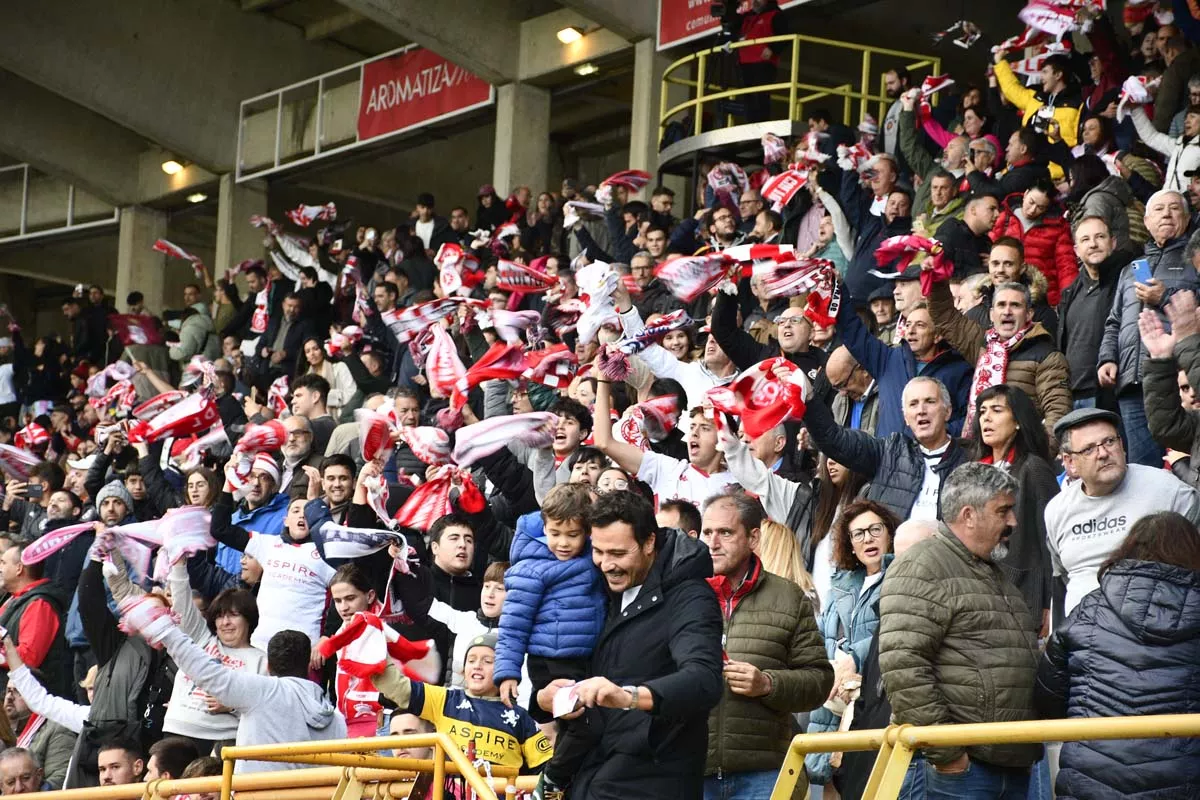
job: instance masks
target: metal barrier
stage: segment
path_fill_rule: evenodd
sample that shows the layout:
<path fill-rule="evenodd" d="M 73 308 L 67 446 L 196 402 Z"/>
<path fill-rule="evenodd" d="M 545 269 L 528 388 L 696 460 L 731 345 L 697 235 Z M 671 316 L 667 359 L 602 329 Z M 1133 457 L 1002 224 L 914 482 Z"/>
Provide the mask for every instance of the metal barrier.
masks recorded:
<path fill-rule="evenodd" d="M 517 768 L 491 766 L 491 779 L 485 778 L 472 766 L 456 743 L 446 735 L 437 733 L 256 746 L 227 747 L 222 750 L 223 775 L 217 776 L 11 795 L 15 797 L 42 800 L 162 800 L 179 795 L 220 792 L 221 800 L 229 800 L 234 791 L 238 800 L 350 800 L 407 798 L 417 773 L 433 773 L 434 779 L 431 791 L 432 800 L 442 800 L 446 775 L 461 775 L 481 800 L 497 800 L 509 784 L 525 791 L 533 790 L 537 776 L 517 776 Z M 315 768 L 234 774 L 236 759 L 323 765 Z M 433 759 L 423 760 L 382 755 L 374 752 L 399 748 L 434 748 Z"/>
<path fill-rule="evenodd" d="M 884 76 L 880 73 L 880 91 L 876 94 L 871 93 L 873 57 L 886 57 L 899 60 L 911 73 L 928 69 L 933 76 L 941 73 L 941 58 L 797 34 L 767 37 L 710 48 L 688 55 L 670 64 L 663 73 L 661 92 L 660 141 L 672 116 L 684 111 L 693 110 L 693 136 L 703 133 L 704 104 L 770 91 L 773 100 L 786 100 L 788 108 L 787 120 L 800 121 L 804 104 L 832 97 L 842 97 L 843 123 L 852 126 L 852 109 L 854 100 L 859 102 L 860 119 L 866 115 L 872 103 L 879 103 L 877 118 L 881 124 L 891 101 L 884 92 Z M 712 82 L 709 60 L 719 54 L 731 54 L 744 47 L 760 47 L 781 43 L 790 45 L 789 81 L 749 87 L 725 88 Z M 822 46 L 861 53 L 861 82 L 857 91 L 849 84 L 822 86 L 800 82 L 800 53 L 802 44 Z M 688 87 L 693 97 L 674 106 L 668 106 L 671 85 Z M 694 64 L 694 79 L 675 75 L 679 70 Z M 726 126 L 732 125 L 732 120 L 726 119 Z"/>
<path fill-rule="evenodd" d="M 880 751 L 863 794 L 863 800 L 893 800 L 897 798 L 915 751 L 924 748 L 960 746 L 966 747 L 990 744 L 1027 744 L 1068 741 L 1189 737 L 1200 736 L 1200 714 L 1108 718 L 1080 718 L 999 723 L 944 725 L 919 727 L 908 725 L 891 726 L 887 728 L 842 733 L 800 734 L 793 739 L 771 796 L 771 800 L 789 800 L 797 782 L 805 776 L 804 758 L 807 753 L 826 752 Z"/>

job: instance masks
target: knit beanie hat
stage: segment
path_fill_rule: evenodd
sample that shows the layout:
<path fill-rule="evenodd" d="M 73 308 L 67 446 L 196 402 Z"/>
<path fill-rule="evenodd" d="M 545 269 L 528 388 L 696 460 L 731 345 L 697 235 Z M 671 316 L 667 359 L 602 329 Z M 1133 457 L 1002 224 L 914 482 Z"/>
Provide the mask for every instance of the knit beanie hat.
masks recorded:
<path fill-rule="evenodd" d="M 530 403 L 534 411 L 546 411 L 559 398 L 559 394 L 555 389 L 541 384 L 530 382 L 527 388 Z"/>
<path fill-rule="evenodd" d="M 120 480 L 113 480 L 104 486 L 97 494 L 95 501 L 96 508 L 99 509 L 106 498 L 112 497 L 116 497 L 126 504 L 127 512 L 132 513 L 134 506 L 134 502 L 132 496 Z"/>
<path fill-rule="evenodd" d="M 498 643 L 498 634 L 495 632 L 488 632 L 472 638 L 464 652 L 464 657 L 469 654 L 470 650 L 478 646 L 487 647 L 494 651 Z"/>

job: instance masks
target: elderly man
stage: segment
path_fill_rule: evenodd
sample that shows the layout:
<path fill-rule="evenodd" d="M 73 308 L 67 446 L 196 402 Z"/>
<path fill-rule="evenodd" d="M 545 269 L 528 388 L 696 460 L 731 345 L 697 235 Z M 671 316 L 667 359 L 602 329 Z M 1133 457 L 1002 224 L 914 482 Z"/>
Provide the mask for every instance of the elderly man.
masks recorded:
<path fill-rule="evenodd" d="M 833 350 L 826 364 L 826 378 L 836 393 L 832 405 L 833 415 L 840 425 L 856 430 L 862 430 L 875 436 L 879 412 L 879 394 L 876 382 L 869 372 L 856 360 L 844 344 Z"/>
<path fill-rule="evenodd" d="M 57 789 L 62 787 L 77 737 L 77 733 L 38 714 L 33 713 L 14 684 L 10 682 L 4 694 L 3 705 L 14 735 L 20 741 L 24 741 L 29 753 L 41 768 L 43 777 L 48 788 Z M 29 672 L 44 686 L 45 677 L 41 670 L 29 668 Z M 0 761 L 0 779 L 12 774 L 7 772 Z M 8 791 L 8 787 L 0 784 L 0 794 L 15 793 Z"/>
<path fill-rule="evenodd" d="M 811 711 L 825 702 L 833 685 L 833 672 L 808 599 L 796 584 L 766 572 L 755 554 L 765 513 L 757 500 L 743 492 L 735 491 L 709 498 L 705 505 L 700 537 L 708 546 L 715 576 L 709 580 L 725 616 L 723 674 L 726 686 L 719 705 L 709 715 L 704 794 L 705 799 L 766 797 L 770 794 L 792 737 L 792 714 Z"/>
<path fill-rule="evenodd" d="M 48 780 L 34 753 L 23 747 L 13 746 L 0 753 L 0 795 L 10 795 L 48 791 L 61 788 L 62 777 L 60 776 L 57 785 Z M 68 749 L 67 756 L 71 755 Z M 65 773 L 65 761 L 63 765 Z"/>
<path fill-rule="evenodd" d="M 1028 287 L 1019 283 L 1006 283 L 995 287 L 990 315 L 991 327 L 986 329 L 957 310 L 947 281 L 936 281 L 929 297 L 930 312 L 939 334 L 970 363 L 974 363 L 976 378 L 972 381 L 965 426 L 971 422 L 976 394 L 987 386 L 1005 382 L 1022 390 L 1028 395 L 1049 427 L 1072 409 L 1069 388 L 1069 369 L 1064 355 L 1056 350 L 1050 333 L 1032 318 L 1032 302 Z M 922 265 L 922 269 L 933 269 L 929 259 Z M 987 375 L 989 380 L 980 380 L 980 375 Z"/>
<path fill-rule="evenodd" d="M 281 423 L 287 431 L 287 438 L 281 449 L 283 459 L 280 483 L 284 493 L 290 498 L 305 498 L 310 478 L 305 467 L 318 469 L 323 458 L 323 451 L 314 450 L 312 424 L 305 416 L 294 414 Z"/>
<path fill-rule="evenodd" d="M 1122 418 L 1109 411 L 1093 408 L 1076 410 L 1059 420 L 1054 430 L 1065 467 L 1079 478 L 1048 503 L 1045 510 L 1047 542 L 1055 576 L 1066 583 L 1066 594 L 1061 606 L 1061 618 L 1065 618 L 1084 596 L 1099 586 L 1098 569 L 1124 539 L 1136 521 L 1149 514 L 1162 511 L 1177 511 L 1195 522 L 1200 521 L 1200 501 L 1195 490 L 1164 469 L 1129 463 L 1117 431 Z"/>
<path fill-rule="evenodd" d="M 289 501 L 288 493 L 279 491 L 281 473 L 273 456 L 263 453 L 254 459 L 248 481 L 245 498 L 232 511 L 231 520 L 233 524 L 253 533 L 278 535 L 283 529 Z M 241 552 L 219 543 L 216 558 L 217 564 L 232 575 L 241 575 Z M 232 487 L 226 486 L 217 503 L 233 502 Z"/>
<path fill-rule="evenodd" d="M 1200 288 L 1196 269 L 1186 258 L 1188 211 L 1185 199 L 1176 191 L 1159 191 L 1146 204 L 1145 223 L 1152 239 L 1145 245 L 1145 255 L 1122 272 L 1105 326 L 1098 358 L 1098 382 L 1101 388 L 1115 387 L 1131 463 L 1160 467 L 1163 451 L 1150 435 L 1145 411 L 1142 385 L 1145 350 L 1138 333 L 1138 317 L 1143 308 L 1155 311 L 1162 318 L 1162 308 L 1169 292 Z M 1147 275 L 1151 276 L 1147 282 L 1138 279 Z"/>
<path fill-rule="evenodd" d="M 43 575 L 44 563 L 24 564 L 21 557 L 29 543 L 5 539 L 0 557 L 0 577 L 7 598 L 0 607 L 0 625 L 12 638 L 23 662 L 44 671 L 48 690 L 65 695 L 70 683 L 67 648 L 63 633 L 67 598 Z M 0 675 L 0 685 L 7 685 L 8 673 L 6 669 Z"/>
<path fill-rule="evenodd" d="M 1013 511 L 1018 484 L 1015 479 L 997 468 L 972 461 L 957 468 L 946 481 L 941 498 L 942 524 L 936 535 L 912 546 L 904 557 L 894 561 L 884 581 L 880 601 L 879 664 L 895 722 L 918 726 L 1034 720 L 1033 694 L 1038 654 L 1036 624 L 1016 587 L 1008 581 L 997 563 L 1007 551 L 1006 541 L 1017 521 Z M 1041 757 L 1041 745 L 989 745 L 925 749 L 927 796 L 974 800 L 1026 797 L 1031 767 Z"/>
<path fill-rule="evenodd" d="M 804 422 L 814 443 L 821 452 L 853 471 L 866 476 L 871 481 L 865 497 L 887 506 L 900 519 L 937 519 L 938 501 L 945 477 L 967 457 L 965 451 L 948 433 L 947 427 L 951 412 L 951 401 L 945 385 L 935 378 L 920 376 L 910 380 L 903 390 L 902 401 L 904 420 L 913 436 L 895 432 L 882 438 L 843 428 L 836 423 L 829 409 L 819 402 L 808 403 L 804 416 Z"/>
<path fill-rule="evenodd" d="M 838 313 L 837 329 L 850 353 L 877 384 L 880 398 L 877 427 L 870 432 L 882 438 L 904 430 L 905 422 L 901 400 L 905 388 L 916 375 L 935 378 L 947 386 L 953 405 L 949 428 L 952 435 L 959 435 L 966 412 L 965 401 L 970 389 L 971 366 L 954 350 L 947 345 L 935 327 L 927 305 L 921 295 L 919 278 L 921 270 L 916 266 L 911 266 L 897 278 L 894 294 L 904 313 L 901 325 L 902 335 L 898 345 L 890 347 L 871 334 L 850 305 L 843 303 Z M 827 366 L 828 379 L 834 384 L 834 377 Z"/>
<path fill-rule="evenodd" d="M 915 208 L 928 215 L 930 206 L 945 205 L 956 197 L 958 183 L 964 172 L 970 139 L 965 136 L 953 136 L 945 145 L 940 159 L 935 160 L 922 141 L 925 137 L 919 134 L 921 126 L 915 117 L 916 90 L 903 93 L 900 99 L 902 109 L 899 120 L 899 147 L 913 174 L 923 178 L 914 200 Z M 950 179 L 948 198 L 936 198 L 937 190 L 932 184 L 943 174 Z M 926 230 L 933 236 L 936 231 L 936 226 L 927 223 Z M 962 203 L 957 203 L 957 209 L 961 208 Z"/>
<path fill-rule="evenodd" d="M 656 258 L 649 250 L 641 250 L 634 255 L 630 262 L 630 273 L 641 290 L 634 303 L 644 320 L 654 314 L 666 314 L 684 307 L 683 303 L 673 296 L 667 286 L 657 279 L 654 274 Z"/>
<path fill-rule="evenodd" d="M 283 299 L 281 315 L 270 317 L 266 330 L 256 342 L 254 371 L 256 375 L 255 385 L 265 392 L 272 381 L 282 375 L 294 375 L 303 357 L 303 342 L 314 334 L 315 330 L 311 315 L 302 315 L 302 303 L 298 294 L 290 293 Z"/>
<path fill-rule="evenodd" d="M 1074 281 L 1063 290 L 1058 310 L 1059 322 L 1057 349 L 1064 353 L 1070 370 L 1070 387 L 1075 408 L 1116 405 L 1110 389 L 1100 389 L 1096 367 L 1105 328 L 1105 321 L 1111 309 L 1121 273 L 1132 258 L 1131 252 L 1115 249 L 1116 242 L 1105 220 L 1098 216 L 1087 216 L 1074 223 L 1074 248 L 1082 268 Z M 1102 393 L 1110 396 L 1101 398 Z"/>

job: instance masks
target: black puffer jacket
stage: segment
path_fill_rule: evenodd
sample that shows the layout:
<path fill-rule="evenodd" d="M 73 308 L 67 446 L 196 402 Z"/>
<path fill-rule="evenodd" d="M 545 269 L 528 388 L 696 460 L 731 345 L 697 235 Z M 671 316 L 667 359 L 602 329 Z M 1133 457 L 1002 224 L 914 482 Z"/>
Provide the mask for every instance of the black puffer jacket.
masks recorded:
<path fill-rule="evenodd" d="M 810 403 L 805 412 L 804 421 L 813 442 L 821 452 L 853 471 L 867 476 L 870 481 L 865 497 L 885 505 L 902 520 L 908 519 L 913 505 L 919 495 L 924 478 L 924 456 L 915 440 L 901 433 L 894 433 L 885 438 L 877 438 L 861 431 L 843 428 L 836 423 L 830 410 L 823 403 Z M 944 455 L 933 468 L 941 483 L 960 464 L 967 460 L 967 453 L 953 438 Z"/>
<path fill-rule="evenodd" d="M 1088 594 L 1071 614 L 1065 626 L 1053 635 L 1041 660 L 1036 689 L 1036 703 L 1042 717 L 1100 717 L 1190 713 L 1200 707 L 1200 572 L 1154 562 L 1123 560 L 1102 575 L 1099 589 Z M 1063 745 L 1055 791 L 1059 799 L 1102 800 L 1137 797 L 1159 800 L 1192 800 L 1200 796 L 1200 739 L 1159 739 L 1068 742 Z"/>
<path fill-rule="evenodd" d="M 574 800 L 606 800 L 610 798 L 668 800 L 690 800 L 702 796 L 709 712 L 722 697 L 722 618 L 716 596 L 704 579 L 712 575 L 712 560 L 706 547 L 680 532 L 661 529 L 655 561 L 635 600 L 622 612 L 618 596 L 609 604 L 608 619 L 592 657 L 591 675 L 605 677 L 619 686 L 636 685 L 649 687 L 654 699 L 653 713 L 595 708 L 586 714 L 587 735 L 593 737 L 590 752 L 577 773 L 570 795 Z"/>

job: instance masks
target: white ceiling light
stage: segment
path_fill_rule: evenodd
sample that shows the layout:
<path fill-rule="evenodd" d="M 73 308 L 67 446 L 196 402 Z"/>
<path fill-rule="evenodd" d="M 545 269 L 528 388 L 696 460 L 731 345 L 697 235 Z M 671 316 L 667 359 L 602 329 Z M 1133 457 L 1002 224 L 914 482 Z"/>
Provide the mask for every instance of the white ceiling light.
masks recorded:
<path fill-rule="evenodd" d="M 571 44 L 578 41 L 584 37 L 584 30 L 576 26 L 569 26 L 557 31 L 556 35 L 559 41 L 563 44 Z"/>
<path fill-rule="evenodd" d="M 180 161 L 173 159 L 169 159 L 161 163 L 161 168 L 164 173 L 168 175 L 176 175 L 184 170 L 184 166 Z"/>
<path fill-rule="evenodd" d="M 590 62 L 578 65 L 574 69 L 575 74 L 582 76 L 589 76 L 599 71 L 599 68 L 594 64 Z"/>
<path fill-rule="evenodd" d="M 209 198 L 206 194 L 199 192 L 188 195 L 186 199 L 191 203 L 200 203 L 205 201 Z"/>

